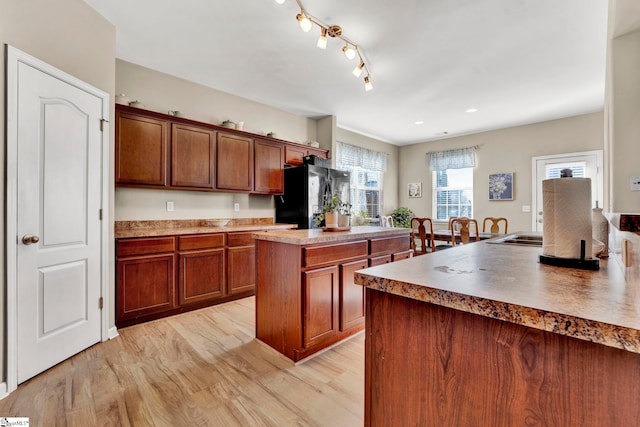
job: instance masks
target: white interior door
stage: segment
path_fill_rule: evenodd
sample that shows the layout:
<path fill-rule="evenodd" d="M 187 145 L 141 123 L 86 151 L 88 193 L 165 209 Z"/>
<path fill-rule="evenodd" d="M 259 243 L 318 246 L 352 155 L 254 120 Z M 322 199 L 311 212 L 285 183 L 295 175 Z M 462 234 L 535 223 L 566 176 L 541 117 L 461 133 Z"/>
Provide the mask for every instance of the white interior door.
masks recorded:
<path fill-rule="evenodd" d="M 560 177 L 560 170 L 567 168 L 572 169 L 574 178 L 583 177 L 591 179 L 592 195 L 592 207 L 596 206 L 597 201 L 602 208 L 603 204 L 602 198 L 603 194 L 602 163 L 602 150 L 549 156 L 534 157 L 532 166 L 533 176 L 532 181 L 534 185 L 532 193 L 534 197 L 532 204 L 532 230 L 542 232 L 543 228 L 542 187 L 542 181 L 548 179 Z"/>
<path fill-rule="evenodd" d="M 17 382 L 22 382 L 101 340 L 101 234 L 100 211 L 102 203 L 102 144 L 101 121 L 103 117 L 103 99 L 65 80 L 66 75 L 17 60 L 15 74 L 17 105 L 9 106 L 17 124 L 16 202 L 17 206 L 15 249 L 16 260 Z"/>

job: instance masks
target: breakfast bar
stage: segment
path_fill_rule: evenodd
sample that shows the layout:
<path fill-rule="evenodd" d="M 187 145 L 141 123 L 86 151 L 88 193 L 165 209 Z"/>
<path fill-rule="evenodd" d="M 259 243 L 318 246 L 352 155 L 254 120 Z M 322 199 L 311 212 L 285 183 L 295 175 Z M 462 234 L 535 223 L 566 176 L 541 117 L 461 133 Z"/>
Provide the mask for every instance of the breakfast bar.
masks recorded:
<path fill-rule="evenodd" d="M 365 426 L 407 425 L 486 425 L 499 426 L 527 425 L 570 426 L 637 425 L 640 415 L 640 284 L 637 277 L 625 277 L 625 271 L 613 260 L 601 260 L 598 272 L 550 266 L 538 263 L 540 247 L 500 244 L 495 239 L 438 252 L 388 265 L 374 267 L 355 273 L 355 282 L 366 287 L 365 398 Z"/>

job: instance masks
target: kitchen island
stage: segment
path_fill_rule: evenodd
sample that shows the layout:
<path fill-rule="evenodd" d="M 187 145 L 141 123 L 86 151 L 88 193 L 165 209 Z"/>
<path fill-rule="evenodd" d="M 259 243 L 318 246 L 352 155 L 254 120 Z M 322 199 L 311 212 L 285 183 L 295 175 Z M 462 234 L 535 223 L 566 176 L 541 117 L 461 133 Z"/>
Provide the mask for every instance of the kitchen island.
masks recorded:
<path fill-rule="evenodd" d="M 256 241 L 256 267 L 257 271 L 256 288 L 256 337 L 260 340 L 295 362 L 302 360 L 361 331 L 364 327 L 364 288 L 354 284 L 354 272 L 369 266 L 393 262 L 411 256 L 409 229 L 363 226 L 353 227 L 349 231 L 330 232 L 319 229 L 270 231 L 252 234 Z"/>
<path fill-rule="evenodd" d="M 640 418 L 640 301 L 638 279 L 626 279 L 620 265 L 601 260 L 599 272 L 549 266 L 537 263 L 541 248 L 495 244 L 489 241 L 471 244 L 388 265 L 371 268 L 355 273 L 355 282 L 366 287 L 365 390 L 365 426 L 409 425 L 460 426 L 589 426 L 638 425 Z"/>

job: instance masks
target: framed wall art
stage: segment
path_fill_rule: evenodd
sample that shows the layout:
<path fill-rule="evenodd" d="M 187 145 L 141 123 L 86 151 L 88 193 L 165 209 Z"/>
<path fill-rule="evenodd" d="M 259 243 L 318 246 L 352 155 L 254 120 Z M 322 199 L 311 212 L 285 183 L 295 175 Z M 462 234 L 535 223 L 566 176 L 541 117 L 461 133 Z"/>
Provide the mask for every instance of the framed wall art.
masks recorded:
<path fill-rule="evenodd" d="M 420 181 L 419 183 L 408 183 L 408 197 L 411 198 L 418 198 L 422 197 L 421 185 Z"/>
<path fill-rule="evenodd" d="M 514 199 L 513 185 L 514 183 L 514 173 L 498 173 L 489 175 L 489 200 L 493 201 L 512 200 Z"/>

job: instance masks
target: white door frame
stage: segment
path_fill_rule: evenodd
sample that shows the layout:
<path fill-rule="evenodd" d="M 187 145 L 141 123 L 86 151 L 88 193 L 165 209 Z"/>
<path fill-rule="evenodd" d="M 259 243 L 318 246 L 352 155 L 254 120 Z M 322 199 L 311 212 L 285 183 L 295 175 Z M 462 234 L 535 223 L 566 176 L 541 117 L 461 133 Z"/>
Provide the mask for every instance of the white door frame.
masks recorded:
<path fill-rule="evenodd" d="M 532 226 L 531 230 L 535 231 L 537 227 L 538 211 L 542 209 L 541 200 L 538 204 L 537 197 L 537 186 L 538 176 L 537 163 L 539 160 L 558 159 L 585 156 L 596 156 L 597 177 L 595 185 L 596 185 L 597 194 L 600 207 L 603 207 L 604 192 L 603 179 L 603 150 L 592 150 L 590 151 L 576 152 L 532 157 L 532 213 Z"/>
<path fill-rule="evenodd" d="M 6 320 L 7 340 L 6 357 L 7 375 L 6 384 L 0 388 L 0 399 L 17 388 L 18 367 L 17 362 L 17 224 L 18 217 L 17 206 L 17 173 L 18 121 L 16 116 L 18 103 L 17 78 L 19 64 L 23 63 L 42 71 L 95 96 L 102 99 L 103 130 L 101 144 L 102 185 L 101 206 L 102 215 L 101 230 L 101 280 L 100 287 L 103 306 L 101 317 L 101 341 L 107 341 L 110 309 L 109 292 L 109 205 L 109 115 L 110 111 L 109 94 L 86 83 L 9 45 L 6 45 L 6 95 L 7 99 L 6 108 L 7 117 L 6 128 L 7 132 L 6 189 L 6 239 L 7 315 Z"/>

